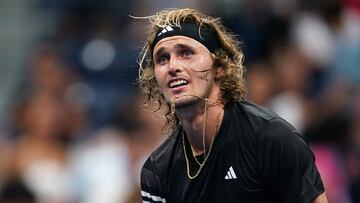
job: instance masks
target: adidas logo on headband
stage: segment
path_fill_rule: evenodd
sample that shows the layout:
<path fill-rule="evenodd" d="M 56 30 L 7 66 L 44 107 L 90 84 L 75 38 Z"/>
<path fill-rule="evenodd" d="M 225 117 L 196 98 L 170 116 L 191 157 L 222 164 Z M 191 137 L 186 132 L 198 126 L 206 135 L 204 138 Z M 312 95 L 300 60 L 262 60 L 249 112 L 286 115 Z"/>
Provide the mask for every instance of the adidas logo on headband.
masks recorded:
<path fill-rule="evenodd" d="M 159 36 L 167 32 L 172 31 L 173 31 L 173 28 L 172 27 L 168 25 L 169 26 L 167 26 L 156 36 Z"/>
<path fill-rule="evenodd" d="M 151 48 L 151 52 L 153 52 L 155 46 L 160 40 L 168 37 L 177 36 L 184 36 L 189 37 L 203 44 L 210 52 L 214 53 L 215 51 L 216 50 L 221 48 L 217 36 L 216 32 L 211 28 L 206 26 L 200 26 L 197 24 L 193 22 L 184 22 L 178 27 L 179 26 L 174 26 L 168 25 L 164 28 L 158 31 L 158 32 L 150 48 Z"/>

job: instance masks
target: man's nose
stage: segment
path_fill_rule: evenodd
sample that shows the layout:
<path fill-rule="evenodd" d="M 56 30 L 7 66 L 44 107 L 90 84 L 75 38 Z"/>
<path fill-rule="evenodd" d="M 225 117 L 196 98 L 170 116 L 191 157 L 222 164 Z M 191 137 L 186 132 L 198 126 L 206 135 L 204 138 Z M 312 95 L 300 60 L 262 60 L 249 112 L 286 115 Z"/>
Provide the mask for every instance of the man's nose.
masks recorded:
<path fill-rule="evenodd" d="M 169 70 L 168 71 L 171 76 L 176 76 L 177 73 L 181 72 L 182 66 L 179 60 L 173 57 L 170 60 L 169 66 Z"/>

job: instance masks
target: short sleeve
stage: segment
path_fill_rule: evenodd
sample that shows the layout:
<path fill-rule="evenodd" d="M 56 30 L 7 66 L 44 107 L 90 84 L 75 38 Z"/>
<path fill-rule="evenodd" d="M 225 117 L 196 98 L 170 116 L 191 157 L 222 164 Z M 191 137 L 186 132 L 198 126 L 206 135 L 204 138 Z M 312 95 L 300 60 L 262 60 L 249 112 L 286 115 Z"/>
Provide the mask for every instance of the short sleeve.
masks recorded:
<path fill-rule="evenodd" d="M 324 187 L 319 173 L 315 164 L 315 158 L 306 141 L 292 126 L 285 121 L 279 118 L 268 121 L 259 131 L 258 136 L 258 164 L 260 173 L 264 181 L 264 183 L 269 196 L 277 202 L 282 203 L 308 203 L 324 192 Z"/>
<path fill-rule="evenodd" d="M 159 178 L 156 175 L 151 165 L 150 159 L 148 159 L 145 163 L 141 171 L 141 195 L 143 202 L 144 203 L 164 203 L 167 201 L 166 200 L 162 191 Z"/>

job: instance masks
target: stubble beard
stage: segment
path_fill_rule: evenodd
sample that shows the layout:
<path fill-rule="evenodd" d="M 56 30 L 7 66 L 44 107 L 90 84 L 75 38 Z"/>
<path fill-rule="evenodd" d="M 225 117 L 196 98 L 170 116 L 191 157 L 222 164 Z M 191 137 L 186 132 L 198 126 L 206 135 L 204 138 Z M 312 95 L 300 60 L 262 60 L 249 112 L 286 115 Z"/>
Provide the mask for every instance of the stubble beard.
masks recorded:
<path fill-rule="evenodd" d="M 207 99 L 209 99 L 206 97 L 210 94 L 211 88 L 209 85 L 204 91 L 202 94 L 186 93 L 176 96 L 171 99 L 171 102 L 174 106 L 177 111 L 182 110 L 186 110 L 190 107 L 197 105 L 198 103 Z"/>
<path fill-rule="evenodd" d="M 211 84 L 212 85 L 207 85 L 202 91 L 200 94 L 194 93 L 185 93 L 175 96 L 171 99 L 170 98 L 170 103 L 174 106 L 177 111 L 182 110 L 187 110 L 187 108 L 191 107 L 208 98 L 207 98 L 212 90 L 213 85 Z"/>
<path fill-rule="evenodd" d="M 177 96 L 172 99 L 171 102 L 174 105 L 175 109 L 179 110 L 184 109 L 193 105 L 197 104 L 201 99 L 200 97 L 194 95 L 188 94 L 182 94 L 184 95 Z"/>

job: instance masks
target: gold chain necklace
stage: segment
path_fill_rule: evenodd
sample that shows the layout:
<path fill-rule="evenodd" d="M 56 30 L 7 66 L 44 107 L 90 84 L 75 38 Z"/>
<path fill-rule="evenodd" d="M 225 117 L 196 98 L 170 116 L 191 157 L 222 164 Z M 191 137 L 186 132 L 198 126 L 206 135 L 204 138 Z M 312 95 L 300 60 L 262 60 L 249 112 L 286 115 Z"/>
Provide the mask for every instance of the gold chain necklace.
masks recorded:
<path fill-rule="evenodd" d="M 207 154 L 205 152 L 205 147 L 204 150 L 204 155 L 205 157 L 202 163 L 201 163 L 197 160 L 193 151 L 192 148 L 191 148 L 193 156 L 195 160 L 199 165 L 200 166 L 198 170 L 193 177 L 192 175 L 191 177 L 190 171 L 190 167 L 189 160 L 187 156 L 185 142 L 185 136 L 184 129 L 182 133 L 183 149 L 185 157 L 186 164 L 187 170 L 187 174 L 190 180 L 191 179 L 195 179 L 200 173 L 208 158 L 211 152 L 213 145 L 214 139 L 218 131 L 220 118 L 222 110 L 221 108 L 216 119 L 216 126 L 214 134 L 212 137 L 211 144 L 209 150 Z M 205 135 L 203 130 L 203 132 L 203 138 Z M 190 142 L 189 145 L 191 146 Z M 206 119 L 206 118 L 207 117 L 203 118 Z M 205 129 L 205 124 L 204 127 Z M 205 107 L 206 109 L 206 106 Z"/>
<path fill-rule="evenodd" d="M 203 164 L 201 163 L 200 162 L 197 158 L 194 151 L 193 147 L 190 145 L 190 146 L 192 153 L 193 156 L 195 160 L 198 165 L 199 165 Z M 204 157 L 203 162 L 205 159 Z"/>

